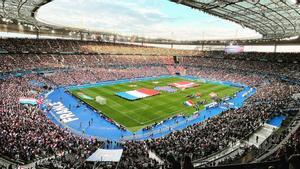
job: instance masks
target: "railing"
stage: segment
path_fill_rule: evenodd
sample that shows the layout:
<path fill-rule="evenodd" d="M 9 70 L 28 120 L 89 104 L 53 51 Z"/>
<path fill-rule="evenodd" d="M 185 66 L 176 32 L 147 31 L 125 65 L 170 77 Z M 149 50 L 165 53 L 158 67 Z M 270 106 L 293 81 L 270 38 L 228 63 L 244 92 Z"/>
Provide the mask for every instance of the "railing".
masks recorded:
<path fill-rule="evenodd" d="M 193 159 L 193 163 L 198 163 L 205 162 L 205 160 L 217 155 L 222 152 L 228 148 L 229 148 L 231 147 L 226 147 L 210 155 L 204 157 L 200 159 L 194 160 Z M 238 142 L 242 143 L 250 137 L 254 132 L 250 133 L 245 136 L 241 139 L 236 141 L 236 142 L 233 143 L 237 144 Z M 230 154 L 239 149 L 241 147 L 238 147 L 238 148 L 217 158 L 212 161 L 209 162 L 212 162 L 218 160 L 225 157 Z M 261 124 L 255 128 L 254 131 L 255 131 L 262 127 L 262 124 Z"/>
<path fill-rule="evenodd" d="M 198 115 L 194 115 L 190 117 L 185 120 L 172 125 L 169 125 L 165 127 L 163 127 L 159 130 L 155 130 L 152 132 L 148 132 L 143 134 L 133 135 L 127 136 L 122 138 L 121 140 L 125 141 L 128 140 L 136 140 L 140 139 L 144 137 L 150 137 L 152 135 L 170 131 L 170 132 L 174 131 L 178 131 L 176 130 L 172 130 L 172 128 L 175 128 L 181 125 L 186 124 L 186 123 L 195 119 L 198 118 Z M 204 125 L 207 123 L 203 123 Z"/>
<path fill-rule="evenodd" d="M 232 147 L 225 147 L 227 148 L 220 150 L 222 151 L 218 151 L 219 154 L 226 150 L 227 149 L 234 148 L 230 151 L 229 151 L 226 153 L 222 155 L 211 160 L 208 159 L 214 156 L 213 155 L 209 155 L 211 156 L 204 158 L 208 160 L 207 161 L 205 160 L 199 160 L 199 162 L 195 161 L 193 161 L 194 166 L 199 167 L 204 166 L 211 163 L 226 157 L 230 155 L 231 154 L 232 154 L 240 149 L 240 144 L 237 144 Z M 215 157 L 218 154 L 214 154 Z"/>
<path fill-rule="evenodd" d="M 40 159 L 31 163 L 24 165 L 20 166 L 21 169 L 32 169 L 36 167 L 36 166 L 41 164 L 45 162 L 46 161 L 51 160 L 49 159 L 53 159 L 56 157 L 54 155 L 46 158 Z"/>
<path fill-rule="evenodd" d="M 290 133 L 278 144 L 272 149 L 266 153 L 262 155 L 262 156 L 255 160 L 255 162 L 259 162 L 264 160 L 273 154 L 288 141 L 292 135 L 293 134 L 300 128 L 300 121 L 296 119 L 294 122 L 298 123 L 291 129 L 292 130 L 288 132 Z"/>
<path fill-rule="evenodd" d="M 196 169 L 267 169 L 271 166 L 275 167 L 273 168 L 275 169 L 279 169 L 280 164 L 281 164 L 279 160 L 275 160 L 277 161 L 264 162 L 260 163 L 255 163 L 241 164 L 225 165 L 210 167 L 196 167 Z"/>

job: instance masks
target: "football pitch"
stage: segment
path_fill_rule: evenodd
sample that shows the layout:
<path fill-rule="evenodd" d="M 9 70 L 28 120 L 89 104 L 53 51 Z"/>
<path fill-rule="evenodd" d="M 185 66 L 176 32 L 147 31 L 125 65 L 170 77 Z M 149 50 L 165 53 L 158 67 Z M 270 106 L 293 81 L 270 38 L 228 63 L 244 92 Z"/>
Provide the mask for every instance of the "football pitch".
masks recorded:
<path fill-rule="evenodd" d="M 70 93 L 111 119 L 127 128 L 130 132 L 135 132 L 145 127 L 162 121 L 176 115 L 190 115 L 197 111 L 193 107 L 184 105 L 184 102 L 191 99 L 194 103 L 199 102 L 203 102 L 199 109 L 204 109 L 204 105 L 212 102 L 211 93 L 216 93 L 219 98 L 223 98 L 229 96 L 233 96 L 237 91 L 241 90 L 241 88 L 224 85 L 208 83 L 204 83 L 196 81 L 188 80 L 178 77 L 168 77 L 166 78 L 161 78 L 154 80 L 150 80 L 130 82 L 101 86 L 78 89 L 74 88 L 68 90 Z M 135 90 L 143 88 L 152 89 L 159 86 L 168 86 L 169 84 L 182 81 L 191 81 L 199 84 L 199 86 L 182 90 L 178 88 L 176 92 L 159 91 L 159 95 L 152 96 L 133 101 L 127 100 L 116 95 L 115 93 Z M 97 96 L 105 99 L 106 103 L 102 105 L 95 100 Z M 198 97 L 189 98 L 186 96 L 199 94 L 201 95 Z"/>

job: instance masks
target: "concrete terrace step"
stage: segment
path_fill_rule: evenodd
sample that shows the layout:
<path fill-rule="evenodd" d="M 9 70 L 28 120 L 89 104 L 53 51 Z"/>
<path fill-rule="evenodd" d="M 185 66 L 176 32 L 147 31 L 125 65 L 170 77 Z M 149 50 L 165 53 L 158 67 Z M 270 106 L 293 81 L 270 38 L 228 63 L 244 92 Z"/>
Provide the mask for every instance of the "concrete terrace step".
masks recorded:
<path fill-rule="evenodd" d="M 278 128 L 268 124 L 265 124 L 256 131 L 249 137 L 248 142 L 249 145 L 253 145 L 257 147 L 259 147 L 273 132 Z"/>

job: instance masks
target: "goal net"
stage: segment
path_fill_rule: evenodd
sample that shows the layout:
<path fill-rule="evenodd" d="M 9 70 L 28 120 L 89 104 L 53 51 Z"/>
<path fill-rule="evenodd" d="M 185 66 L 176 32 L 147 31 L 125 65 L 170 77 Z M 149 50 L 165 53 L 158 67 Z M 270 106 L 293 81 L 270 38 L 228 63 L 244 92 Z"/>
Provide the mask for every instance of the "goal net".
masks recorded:
<path fill-rule="evenodd" d="M 106 104 L 106 99 L 100 96 L 97 96 L 96 98 L 96 102 L 97 102 L 102 105 Z"/>

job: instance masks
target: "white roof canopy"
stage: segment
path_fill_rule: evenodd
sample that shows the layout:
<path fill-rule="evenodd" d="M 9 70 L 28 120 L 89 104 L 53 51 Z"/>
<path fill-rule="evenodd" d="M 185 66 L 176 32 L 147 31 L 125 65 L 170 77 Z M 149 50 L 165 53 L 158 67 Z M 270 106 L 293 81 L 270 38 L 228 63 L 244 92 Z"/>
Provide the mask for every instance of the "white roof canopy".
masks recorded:
<path fill-rule="evenodd" d="M 86 161 L 101 162 L 119 162 L 121 158 L 123 151 L 123 149 L 99 149 L 91 155 Z"/>

